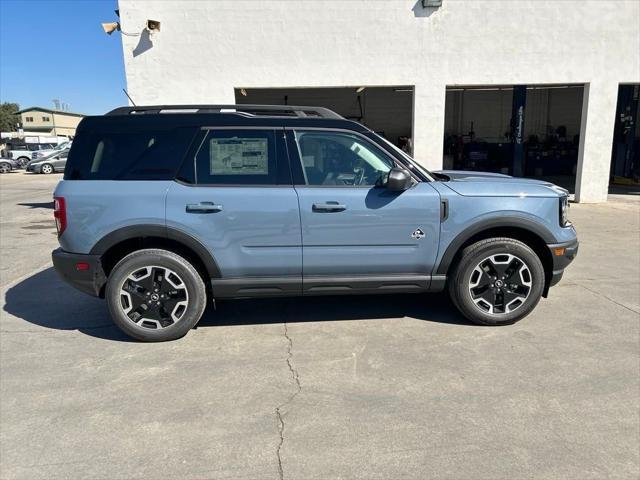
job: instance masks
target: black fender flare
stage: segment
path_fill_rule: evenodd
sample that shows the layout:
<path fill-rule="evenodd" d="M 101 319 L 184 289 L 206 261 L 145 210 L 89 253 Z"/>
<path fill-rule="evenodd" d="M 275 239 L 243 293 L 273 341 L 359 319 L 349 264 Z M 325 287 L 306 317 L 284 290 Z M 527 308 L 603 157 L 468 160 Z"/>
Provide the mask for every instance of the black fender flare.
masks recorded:
<path fill-rule="evenodd" d="M 173 227 L 168 227 L 164 225 L 152 224 L 142 224 L 123 227 L 113 231 L 101 238 L 93 247 L 90 252 L 91 255 L 102 255 L 115 245 L 123 241 L 139 238 L 154 237 L 165 238 L 180 243 L 191 250 L 198 256 L 205 266 L 208 274 L 210 278 L 221 278 L 220 270 L 213 256 L 205 246 L 201 242 L 191 235 Z"/>
<path fill-rule="evenodd" d="M 508 218 L 493 218 L 481 220 L 466 228 L 454 238 L 454 239 L 448 246 L 436 270 L 435 274 L 440 275 L 446 275 L 453 261 L 455 256 L 463 245 L 474 236 L 484 231 L 496 228 L 516 228 L 527 231 L 541 238 L 545 243 L 550 244 L 556 243 L 557 241 L 551 231 L 539 223 L 523 217 L 510 217 Z"/>

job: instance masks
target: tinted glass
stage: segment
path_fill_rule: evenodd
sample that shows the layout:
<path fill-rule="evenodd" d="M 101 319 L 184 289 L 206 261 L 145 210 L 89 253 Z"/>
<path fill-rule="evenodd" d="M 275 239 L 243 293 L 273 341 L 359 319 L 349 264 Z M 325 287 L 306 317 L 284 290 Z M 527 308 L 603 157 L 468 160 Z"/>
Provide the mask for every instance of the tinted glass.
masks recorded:
<path fill-rule="evenodd" d="M 258 130 L 248 129 L 228 130 L 212 130 L 208 132 L 196 155 L 195 162 L 195 175 L 197 184 L 240 185 L 273 185 L 278 184 L 278 169 L 275 140 L 275 136 L 273 130 Z"/>
<path fill-rule="evenodd" d="M 347 133 L 333 132 L 312 132 L 296 131 L 295 135 L 298 151 L 303 167 L 306 185 L 343 186 L 347 185 L 356 186 L 380 186 L 385 184 L 389 172 L 394 166 L 393 160 L 384 152 L 371 142 L 359 136 Z"/>
<path fill-rule="evenodd" d="M 81 131 L 74 140 L 70 153 L 65 174 L 65 179 L 108 180 L 172 180 L 186 153 L 195 132 L 194 128 L 176 128 L 165 130 L 141 130 L 128 132 L 88 131 Z"/>

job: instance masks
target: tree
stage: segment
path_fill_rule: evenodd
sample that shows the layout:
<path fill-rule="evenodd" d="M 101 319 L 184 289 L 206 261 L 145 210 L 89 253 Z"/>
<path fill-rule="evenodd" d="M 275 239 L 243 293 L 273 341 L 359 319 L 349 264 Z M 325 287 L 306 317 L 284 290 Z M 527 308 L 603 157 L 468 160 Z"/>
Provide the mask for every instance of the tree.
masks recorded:
<path fill-rule="evenodd" d="M 19 105 L 16 103 L 3 102 L 5 103 L 0 104 L 0 131 L 5 132 L 12 132 L 17 130 L 17 125 L 20 121 L 20 116 L 15 113 L 19 110 Z"/>

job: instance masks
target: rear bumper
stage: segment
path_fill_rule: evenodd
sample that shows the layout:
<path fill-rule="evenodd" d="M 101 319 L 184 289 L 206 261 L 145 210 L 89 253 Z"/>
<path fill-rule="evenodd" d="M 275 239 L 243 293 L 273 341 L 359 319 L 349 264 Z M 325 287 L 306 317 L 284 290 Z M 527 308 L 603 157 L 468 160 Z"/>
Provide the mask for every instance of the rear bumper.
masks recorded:
<path fill-rule="evenodd" d="M 571 241 L 558 244 L 554 244 L 548 245 L 553 261 L 553 268 L 549 286 L 555 286 L 561 279 L 565 269 L 575 258 L 578 252 L 579 244 L 578 239 Z"/>
<path fill-rule="evenodd" d="M 102 295 L 103 288 L 106 283 L 106 277 L 103 271 L 99 255 L 78 254 L 66 252 L 59 248 L 52 252 L 52 259 L 55 270 L 65 281 L 79 290 L 90 295 L 98 297 Z M 85 270 L 78 270 L 77 263 L 86 263 L 89 267 Z"/>

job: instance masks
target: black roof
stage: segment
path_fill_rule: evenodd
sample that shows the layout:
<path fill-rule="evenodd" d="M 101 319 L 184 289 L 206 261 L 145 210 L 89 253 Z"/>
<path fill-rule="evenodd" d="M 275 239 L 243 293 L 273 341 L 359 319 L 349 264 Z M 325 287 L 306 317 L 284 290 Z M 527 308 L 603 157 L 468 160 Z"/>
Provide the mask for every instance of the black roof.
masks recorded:
<path fill-rule="evenodd" d="M 309 117 L 333 119 L 343 119 L 343 117 L 328 108 L 311 106 L 271 105 L 243 104 L 206 104 L 204 105 L 160 105 L 119 107 L 107 113 L 107 115 L 122 115 L 139 114 L 162 113 L 231 113 L 248 116 L 254 116 L 258 115 L 267 116 L 287 116 L 303 118 Z"/>
<path fill-rule="evenodd" d="M 79 130 L 96 126 L 107 126 L 111 129 L 125 131 L 131 128 L 146 128 L 203 127 L 238 126 L 283 127 L 288 126 L 300 128 L 305 127 L 340 128 L 363 132 L 369 130 L 357 122 L 345 119 L 331 110 L 321 107 L 250 105 L 178 105 L 166 106 L 153 106 L 119 107 L 102 116 L 93 116 L 85 117 L 78 127 Z"/>

